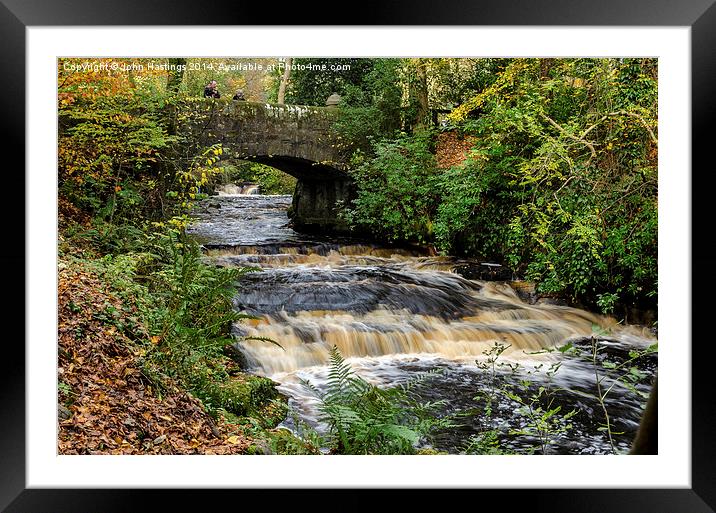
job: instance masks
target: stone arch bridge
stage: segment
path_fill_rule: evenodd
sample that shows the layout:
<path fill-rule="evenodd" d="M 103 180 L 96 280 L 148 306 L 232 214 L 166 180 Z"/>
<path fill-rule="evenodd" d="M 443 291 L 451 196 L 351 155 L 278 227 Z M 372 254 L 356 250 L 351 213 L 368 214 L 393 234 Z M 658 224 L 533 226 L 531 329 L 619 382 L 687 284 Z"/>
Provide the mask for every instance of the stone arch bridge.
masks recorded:
<path fill-rule="evenodd" d="M 290 215 L 296 229 L 303 231 L 324 231 L 341 232 L 347 229 L 338 216 L 340 204 L 349 200 L 353 189 L 345 159 L 341 157 L 338 144 L 330 129 L 339 112 L 337 108 L 281 105 L 219 99 L 207 100 L 201 99 L 185 107 L 178 117 L 177 133 L 186 137 L 191 146 L 207 146 L 222 143 L 225 158 L 253 161 L 271 166 L 297 178 L 297 183 Z"/>

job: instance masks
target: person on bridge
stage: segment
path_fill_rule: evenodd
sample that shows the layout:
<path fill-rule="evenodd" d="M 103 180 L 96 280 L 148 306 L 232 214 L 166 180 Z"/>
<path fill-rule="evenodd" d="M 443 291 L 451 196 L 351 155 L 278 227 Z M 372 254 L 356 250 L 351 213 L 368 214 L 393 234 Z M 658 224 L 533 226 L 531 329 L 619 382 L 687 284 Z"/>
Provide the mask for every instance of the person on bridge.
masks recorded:
<path fill-rule="evenodd" d="M 217 88 L 217 81 L 213 80 L 207 84 L 207 85 L 204 89 L 204 98 L 220 98 L 221 96 Z"/>

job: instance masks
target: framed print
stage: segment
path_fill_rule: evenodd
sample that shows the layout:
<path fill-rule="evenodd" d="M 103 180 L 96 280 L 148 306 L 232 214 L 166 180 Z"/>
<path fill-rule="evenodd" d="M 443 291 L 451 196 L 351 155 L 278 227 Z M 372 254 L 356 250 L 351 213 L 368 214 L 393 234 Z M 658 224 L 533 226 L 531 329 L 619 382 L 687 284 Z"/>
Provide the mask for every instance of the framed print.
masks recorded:
<path fill-rule="evenodd" d="M 553 511 L 714 511 L 715 502 L 708 337 L 693 329 L 708 318 L 692 277 L 708 273 L 705 255 L 692 252 L 710 238 L 708 188 L 703 182 L 709 127 L 714 111 L 712 88 L 716 8 L 708 1 L 556 5 L 545 2 L 386 4 L 318 25 L 310 12 L 289 6 L 278 26 L 259 5 L 72 1 L 65 3 L 3 1 L 4 153 L 25 163 L 7 166 L 6 273 L 16 280 L 9 307 L 24 310 L 24 352 L 9 336 L 2 391 L 0 507 L 8 511 L 141 511 L 152 497 L 173 508 L 204 508 L 209 497 L 261 499 L 273 489 L 291 489 L 285 501 L 379 488 L 408 488 L 422 499 L 422 489 L 460 489 L 468 499 L 508 493 L 514 506 Z"/>

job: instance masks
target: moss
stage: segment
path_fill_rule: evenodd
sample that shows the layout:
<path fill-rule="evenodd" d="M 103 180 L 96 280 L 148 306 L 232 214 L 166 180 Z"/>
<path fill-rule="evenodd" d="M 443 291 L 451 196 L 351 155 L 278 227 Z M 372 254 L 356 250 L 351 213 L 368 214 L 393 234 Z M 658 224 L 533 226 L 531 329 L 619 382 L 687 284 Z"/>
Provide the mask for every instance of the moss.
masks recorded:
<path fill-rule="evenodd" d="M 263 427 L 268 428 L 274 428 L 280 424 L 285 419 L 288 412 L 288 401 L 285 396 L 279 395 L 279 397 L 269 401 L 255 411 L 255 413 Z"/>
<path fill-rule="evenodd" d="M 278 399 L 279 393 L 275 388 L 278 384 L 267 378 L 246 374 L 241 374 L 231 377 L 228 381 L 217 384 L 213 387 L 210 393 L 216 405 L 237 416 L 260 416 L 261 411 L 267 407 L 272 401 Z"/>
<path fill-rule="evenodd" d="M 448 454 L 447 452 L 439 451 L 433 448 L 429 447 L 425 447 L 425 448 L 418 449 L 416 452 L 417 455 L 444 455 Z"/>
<path fill-rule="evenodd" d="M 285 418 L 288 409 L 286 397 L 279 394 L 278 398 L 269 401 L 250 416 L 239 416 L 225 410 L 221 410 L 222 415 L 227 423 L 233 424 L 236 430 L 246 437 L 253 440 L 252 444 L 247 448 L 245 454 L 254 455 L 279 454 L 279 455 L 320 454 L 318 449 L 295 435 L 286 428 L 277 428 L 278 424 Z"/>
<path fill-rule="evenodd" d="M 248 455 L 262 455 L 266 454 L 265 449 L 265 447 L 261 444 L 253 444 L 248 447 L 246 451 L 247 456 Z"/>
<path fill-rule="evenodd" d="M 314 455 L 321 454 L 319 450 L 296 436 L 290 431 L 286 429 L 278 429 L 268 432 L 270 445 L 275 454 L 290 455 Z"/>

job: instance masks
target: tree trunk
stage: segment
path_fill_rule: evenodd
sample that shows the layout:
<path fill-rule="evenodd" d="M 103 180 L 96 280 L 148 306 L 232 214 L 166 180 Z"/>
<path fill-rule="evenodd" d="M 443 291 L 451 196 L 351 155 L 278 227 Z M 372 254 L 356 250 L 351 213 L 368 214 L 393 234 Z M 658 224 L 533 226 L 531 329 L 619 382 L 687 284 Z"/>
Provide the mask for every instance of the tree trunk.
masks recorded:
<path fill-rule="evenodd" d="M 427 59 L 415 59 L 416 69 L 416 79 L 413 84 L 412 91 L 412 95 L 415 101 L 416 112 L 414 125 L 418 127 L 427 125 L 430 120 L 428 93 L 427 74 Z"/>
<path fill-rule="evenodd" d="M 183 79 L 184 71 L 186 64 L 186 58 L 169 58 L 168 62 L 170 69 L 167 84 L 167 91 L 171 94 L 177 94 L 181 83 Z"/>
<path fill-rule="evenodd" d="M 167 93 L 172 96 L 176 96 L 183 80 L 184 70 L 186 66 L 186 58 L 168 58 L 169 72 L 167 83 Z M 168 105 L 169 124 L 167 129 L 168 135 L 173 135 L 176 133 L 177 115 L 176 105 L 171 102 Z"/>
<path fill-rule="evenodd" d="M 650 395 L 648 399 L 646 408 L 644 412 L 634 441 L 629 454 L 647 454 L 654 455 L 658 453 L 658 440 L 657 379 L 655 378 Z"/>
<path fill-rule="evenodd" d="M 285 94 L 287 85 L 290 78 L 291 70 L 292 58 L 286 58 L 285 66 L 283 76 L 280 83 L 279 88 L 277 101 L 280 105 L 285 103 Z"/>
<path fill-rule="evenodd" d="M 554 64 L 555 59 L 551 58 L 541 58 L 540 61 L 540 79 L 545 80 L 549 78 L 549 73 L 552 68 Z"/>

